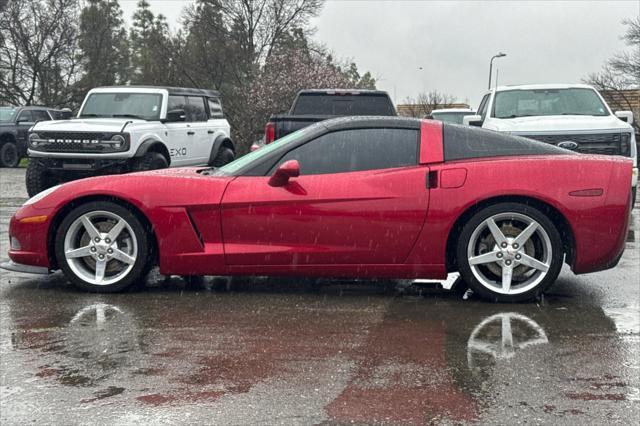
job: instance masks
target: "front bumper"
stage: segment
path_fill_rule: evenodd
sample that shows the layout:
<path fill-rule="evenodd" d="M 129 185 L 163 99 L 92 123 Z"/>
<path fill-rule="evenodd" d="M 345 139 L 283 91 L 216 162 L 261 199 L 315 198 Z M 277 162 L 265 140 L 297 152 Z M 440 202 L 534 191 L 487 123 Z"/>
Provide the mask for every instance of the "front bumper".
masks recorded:
<path fill-rule="evenodd" d="M 71 172 L 76 173 L 89 175 L 102 174 L 109 174 L 129 171 L 127 167 L 128 163 L 128 159 L 100 159 L 88 158 L 84 159 L 70 158 L 33 158 L 32 161 L 37 161 L 41 163 L 53 174 L 62 173 L 62 174 Z"/>
<path fill-rule="evenodd" d="M 28 265 L 17 263 L 11 260 L 4 262 L 0 263 L 0 268 L 3 269 L 15 272 L 25 273 L 32 274 L 48 274 L 52 272 L 46 267 Z"/>
<path fill-rule="evenodd" d="M 49 229 L 51 222 L 53 212 L 49 209 L 37 209 L 32 205 L 28 205 L 20 208 L 11 219 L 9 225 L 9 235 L 10 245 L 8 253 L 9 260 L 18 265 L 27 265 L 48 270 L 52 267 L 49 257 L 48 242 Z M 46 220 L 42 222 L 28 222 L 29 217 L 47 216 Z"/>

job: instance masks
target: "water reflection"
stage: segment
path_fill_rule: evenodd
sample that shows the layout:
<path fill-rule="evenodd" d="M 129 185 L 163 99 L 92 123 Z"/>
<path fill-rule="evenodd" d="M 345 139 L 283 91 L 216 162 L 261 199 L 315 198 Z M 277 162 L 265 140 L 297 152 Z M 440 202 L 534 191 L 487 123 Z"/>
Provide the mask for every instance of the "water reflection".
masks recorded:
<path fill-rule="evenodd" d="M 483 320 L 474 328 L 467 342 L 467 360 L 468 366 L 473 372 L 477 372 L 481 369 L 486 369 L 488 365 L 492 365 L 495 361 L 509 359 L 515 356 L 517 352 L 536 345 L 548 344 L 549 340 L 543 328 L 536 322 L 527 316 L 514 312 L 505 312 L 493 315 Z"/>
<path fill-rule="evenodd" d="M 561 310 L 556 306 L 517 305 L 517 311 L 502 312 L 504 306 L 464 300 L 444 293 L 420 298 L 381 291 L 379 286 L 352 285 L 347 293 L 329 285 L 310 291 L 290 290 L 276 279 L 266 284 L 272 291 L 229 293 L 153 289 L 142 293 L 94 296 L 52 288 L 18 287 L 5 293 L 13 338 L 10 348 L 3 348 L 4 362 L 15 367 L 6 374 L 5 383 L 36 388 L 46 386 L 52 401 L 86 404 L 107 400 L 137 411 L 179 406 L 212 406 L 207 422 L 245 424 L 248 420 L 238 407 L 259 407 L 275 414 L 286 413 L 314 421 L 376 423 L 470 422 L 479 418 L 483 402 L 491 395 L 496 362 L 518 358 L 518 363 L 509 363 L 503 368 L 514 369 L 540 361 L 531 356 L 538 347 L 548 348 L 568 337 L 602 335 L 616 331 L 612 321 L 598 308 L 585 306 Z"/>

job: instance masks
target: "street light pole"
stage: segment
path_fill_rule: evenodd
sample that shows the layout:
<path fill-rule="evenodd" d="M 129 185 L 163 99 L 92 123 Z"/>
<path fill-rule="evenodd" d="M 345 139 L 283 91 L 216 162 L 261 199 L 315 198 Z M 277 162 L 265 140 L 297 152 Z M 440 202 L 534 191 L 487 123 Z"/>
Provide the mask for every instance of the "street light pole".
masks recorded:
<path fill-rule="evenodd" d="M 499 53 L 493 56 L 490 61 L 489 78 L 488 89 L 492 88 L 491 87 L 492 71 L 492 64 L 494 59 L 502 57 L 507 56 L 505 53 L 499 52 Z"/>

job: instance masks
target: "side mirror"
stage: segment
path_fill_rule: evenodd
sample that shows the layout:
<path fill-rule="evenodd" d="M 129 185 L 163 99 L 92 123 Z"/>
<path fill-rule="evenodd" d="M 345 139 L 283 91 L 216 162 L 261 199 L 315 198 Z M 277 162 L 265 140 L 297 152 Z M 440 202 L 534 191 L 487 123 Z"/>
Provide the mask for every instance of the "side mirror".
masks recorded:
<path fill-rule="evenodd" d="M 277 187 L 284 186 L 288 183 L 290 178 L 297 177 L 300 175 L 300 169 L 299 164 L 297 160 L 289 160 L 280 165 L 275 171 L 271 177 L 268 182 L 270 186 Z"/>
<path fill-rule="evenodd" d="M 186 114 L 184 110 L 182 109 L 175 109 L 167 112 L 167 116 L 166 117 L 165 122 L 176 122 L 185 121 L 186 119 Z"/>
<path fill-rule="evenodd" d="M 632 111 L 617 111 L 613 114 L 621 120 L 627 122 L 628 124 L 632 124 L 634 119 Z"/>
<path fill-rule="evenodd" d="M 463 125 L 481 127 L 483 123 L 483 120 L 481 115 L 468 115 L 463 117 Z"/>

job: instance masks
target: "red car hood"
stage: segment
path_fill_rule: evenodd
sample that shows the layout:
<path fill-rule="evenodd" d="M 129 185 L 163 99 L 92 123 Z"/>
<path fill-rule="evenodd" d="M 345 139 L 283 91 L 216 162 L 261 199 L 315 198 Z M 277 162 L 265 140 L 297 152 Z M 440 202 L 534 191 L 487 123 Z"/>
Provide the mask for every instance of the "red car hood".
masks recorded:
<path fill-rule="evenodd" d="M 204 167 L 192 167 L 190 168 L 177 168 L 119 175 L 102 176 L 83 179 L 64 184 L 58 189 L 32 206 L 37 209 L 52 208 L 56 209 L 80 198 L 101 196 L 116 197 L 144 209 L 169 206 L 208 205 L 219 204 L 227 184 L 235 178 L 231 176 L 217 176 L 203 175 L 196 172 Z"/>

